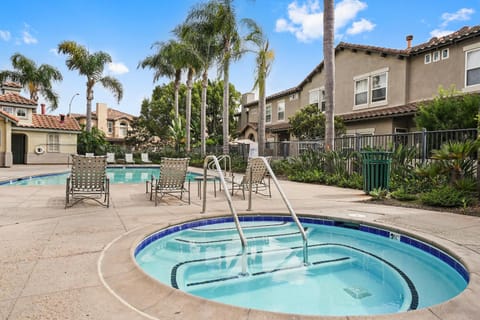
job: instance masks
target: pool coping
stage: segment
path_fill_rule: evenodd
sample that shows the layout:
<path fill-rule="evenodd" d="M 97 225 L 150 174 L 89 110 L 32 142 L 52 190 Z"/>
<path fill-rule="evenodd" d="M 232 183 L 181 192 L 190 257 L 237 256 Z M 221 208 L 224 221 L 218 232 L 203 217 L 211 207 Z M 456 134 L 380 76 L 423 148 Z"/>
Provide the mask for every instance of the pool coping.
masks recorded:
<path fill-rule="evenodd" d="M 452 299 L 437 305 L 401 313 L 373 316 L 316 316 L 279 313 L 243 308 L 220 303 L 194 296 L 161 283 L 144 272 L 138 265 L 134 258 L 136 248 L 145 238 L 159 230 L 185 223 L 203 219 L 227 217 L 225 213 L 207 214 L 200 217 L 178 219 L 165 223 L 160 223 L 134 229 L 120 236 L 111 242 L 103 251 L 98 261 L 98 272 L 103 284 L 118 300 L 131 309 L 150 319 L 162 319 L 166 317 L 174 317 L 178 310 L 174 307 L 180 303 L 195 306 L 192 310 L 182 308 L 182 312 L 193 312 L 190 316 L 194 317 L 195 309 L 200 309 L 207 313 L 218 313 L 218 317 L 222 318 L 225 313 L 230 314 L 236 318 L 261 319 L 314 319 L 404 319 L 407 314 L 409 319 L 458 319 L 442 316 L 446 310 L 469 310 L 478 297 L 476 293 L 480 283 L 476 275 L 479 271 L 478 256 L 470 256 L 462 246 L 450 241 L 436 237 L 431 234 L 425 234 L 383 223 L 371 222 L 355 219 L 345 219 L 317 214 L 297 212 L 299 216 L 320 219 L 358 223 L 402 234 L 432 245 L 437 248 L 444 251 L 456 259 L 465 266 L 470 273 L 470 280 L 465 290 Z M 266 215 L 260 212 L 249 212 L 241 216 L 256 215 Z M 286 216 L 286 213 L 276 213 L 272 212 L 267 215 Z"/>

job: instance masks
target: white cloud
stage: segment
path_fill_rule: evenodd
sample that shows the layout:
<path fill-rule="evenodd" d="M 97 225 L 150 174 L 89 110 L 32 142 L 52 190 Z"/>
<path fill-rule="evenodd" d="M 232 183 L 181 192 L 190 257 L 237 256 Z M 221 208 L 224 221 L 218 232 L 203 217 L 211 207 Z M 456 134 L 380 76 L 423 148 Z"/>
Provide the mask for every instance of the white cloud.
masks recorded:
<path fill-rule="evenodd" d="M 276 22 L 276 32 L 289 32 L 295 35 L 297 39 L 303 42 L 309 42 L 323 36 L 323 12 L 320 11 L 320 5 L 318 0 L 307 0 L 304 4 L 299 4 L 296 0 L 288 5 L 288 20 L 280 17 Z M 335 6 L 335 30 L 341 29 L 354 20 L 358 13 L 366 8 L 367 4 L 358 0 L 343 0 Z M 364 21 L 362 27 L 367 27 Z M 352 28 L 358 29 L 361 26 L 357 26 Z M 371 31 L 367 29 L 362 31 Z M 369 20 L 361 19 L 367 21 Z"/>
<path fill-rule="evenodd" d="M 457 21 L 465 21 L 470 20 L 471 16 L 475 11 L 474 9 L 468 8 L 462 8 L 457 11 L 458 12 L 452 13 L 443 13 L 441 17 L 443 21 L 441 25 L 441 27 L 446 27 L 450 22 Z"/>
<path fill-rule="evenodd" d="M 455 31 L 450 30 L 434 29 L 434 30 L 430 32 L 430 36 L 439 38 L 452 33 Z"/>
<path fill-rule="evenodd" d="M 0 39 L 4 40 L 5 41 L 9 41 L 11 37 L 11 35 L 9 31 L 4 30 L 0 30 Z"/>
<path fill-rule="evenodd" d="M 370 21 L 363 18 L 361 20 L 357 21 L 354 22 L 351 27 L 346 30 L 347 34 L 352 35 L 360 34 L 360 33 L 372 31 L 375 27 L 376 25 L 371 22 Z"/>
<path fill-rule="evenodd" d="M 108 64 L 108 70 L 114 74 L 118 74 L 119 75 L 124 74 L 129 72 L 129 70 L 124 64 L 120 62 L 116 63 L 117 62 L 113 62 Z"/>
<path fill-rule="evenodd" d="M 50 51 L 49 52 L 56 56 L 59 56 L 58 52 L 56 48 L 52 48 L 48 50 Z"/>

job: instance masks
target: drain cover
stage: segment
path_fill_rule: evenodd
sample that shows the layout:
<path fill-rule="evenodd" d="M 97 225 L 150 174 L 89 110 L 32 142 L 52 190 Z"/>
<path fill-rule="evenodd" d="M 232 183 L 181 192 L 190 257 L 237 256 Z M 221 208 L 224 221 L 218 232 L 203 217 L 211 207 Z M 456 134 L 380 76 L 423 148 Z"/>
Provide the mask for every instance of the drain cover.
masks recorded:
<path fill-rule="evenodd" d="M 356 299 L 361 299 L 373 295 L 365 289 L 358 287 L 351 287 L 349 288 L 344 288 L 344 292 L 345 291 L 351 296 Z"/>

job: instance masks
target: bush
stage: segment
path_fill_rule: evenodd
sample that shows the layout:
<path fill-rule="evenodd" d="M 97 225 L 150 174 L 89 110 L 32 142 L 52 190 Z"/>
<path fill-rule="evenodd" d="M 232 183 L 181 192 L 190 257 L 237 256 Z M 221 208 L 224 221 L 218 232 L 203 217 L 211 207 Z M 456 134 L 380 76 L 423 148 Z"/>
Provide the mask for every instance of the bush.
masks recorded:
<path fill-rule="evenodd" d="M 473 203 L 474 199 L 469 195 L 453 187 L 449 185 L 434 189 L 431 191 L 423 194 L 420 198 L 423 204 L 434 206 L 443 207 L 456 207 L 467 206 Z"/>
<path fill-rule="evenodd" d="M 397 200 L 402 201 L 412 201 L 417 199 L 418 198 L 416 194 L 413 194 L 406 191 L 404 187 L 400 187 L 400 188 L 392 192 L 391 193 L 391 197 Z"/>

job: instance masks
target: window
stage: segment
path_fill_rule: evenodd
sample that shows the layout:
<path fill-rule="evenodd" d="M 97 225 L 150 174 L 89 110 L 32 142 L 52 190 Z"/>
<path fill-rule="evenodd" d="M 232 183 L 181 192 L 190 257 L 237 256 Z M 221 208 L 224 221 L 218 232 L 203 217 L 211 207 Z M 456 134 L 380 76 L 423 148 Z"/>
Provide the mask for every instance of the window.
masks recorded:
<path fill-rule="evenodd" d="M 277 117 L 278 121 L 281 121 L 285 120 L 285 102 L 282 100 L 277 103 Z"/>
<path fill-rule="evenodd" d="M 427 64 L 431 63 L 431 54 L 429 53 L 430 54 L 426 54 L 424 57 L 424 63 Z"/>
<path fill-rule="evenodd" d="M 13 115 L 14 113 L 14 108 L 12 107 L 3 107 L 3 111 L 7 112 L 8 113 Z"/>
<path fill-rule="evenodd" d="M 388 75 L 387 68 L 378 70 L 365 75 L 359 76 L 354 78 L 354 107 L 357 107 L 373 105 L 385 104 L 387 100 L 387 93 Z"/>
<path fill-rule="evenodd" d="M 20 118 L 26 118 L 27 116 L 27 110 L 23 108 L 17 108 L 16 111 L 16 115 Z"/>
<path fill-rule="evenodd" d="M 60 152 L 60 139 L 59 134 L 48 134 L 47 151 L 50 152 Z"/>
<path fill-rule="evenodd" d="M 265 118 L 266 123 L 270 123 L 272 119 L 272 108 L 270 104 L 269 103 L 266 107 Z"/>
<path fill-rule="evenodd" d="M 437 51 L 433 52 L 433 61 L 436 62 L 440 60 L 440 51 Z"/>
<path fill-rule="evenodd" d="M 320 90 L 320 105 L 321 109 L 319 109 L 323 112 L 325 112 L 326 108 L 326 97 L 325 90 L 321 89 L 323 90 Z"/>
<path fill-rule="evenodd" d="M 441 55 L 441 57 L 444 61 L 444 59 L 448 59 L 449 57 L 449 49 L 447 48 L 445 49 L 443 49 Z"/>
<path fill-rule="evenodd" d="M 386 73 L 383 73 L 383 74 L 372 76 L 372 103 L 375 102 L 386 100 Z"/>
<path fill-rule="evenodd" d="M 367 104 L 368 102 L 368 78 L 364 79 L 363 79 L 355 81 L 355 106 Z"/>
<path fill-rule="evenodd" d="M 298 93 L 294 93 L 290 95 L 289 98 L 290 101 L 298 99 Z"/>
<path fill-rule="evenodd" d="M 466 54 L 466 86 L 469 86 L 476 85 L 480 84 L 480 49 L 476 49 L 476 50 L 467 51 Z"/>
<path fill-rule="evenodd" d="M 322 88 L 316 88 L 309 91 L 309 104 L 315 104 L 319 107 L 321 111 L 325 111 L 325 90 Z"/>
<path fill-rule="evenodd" d="M 123 122 L 120 123 L 119 132 L 119 137 L 126 137 L 127 135 L 127 131 L 128 127 L 127 123 Z"/>
<path fill-rule="evenodd" d="M 109 134 L 112 134 L 113 132 L 113 121 L 108 121 L 107 124 L 108 129 L 107 129 Z"/>

